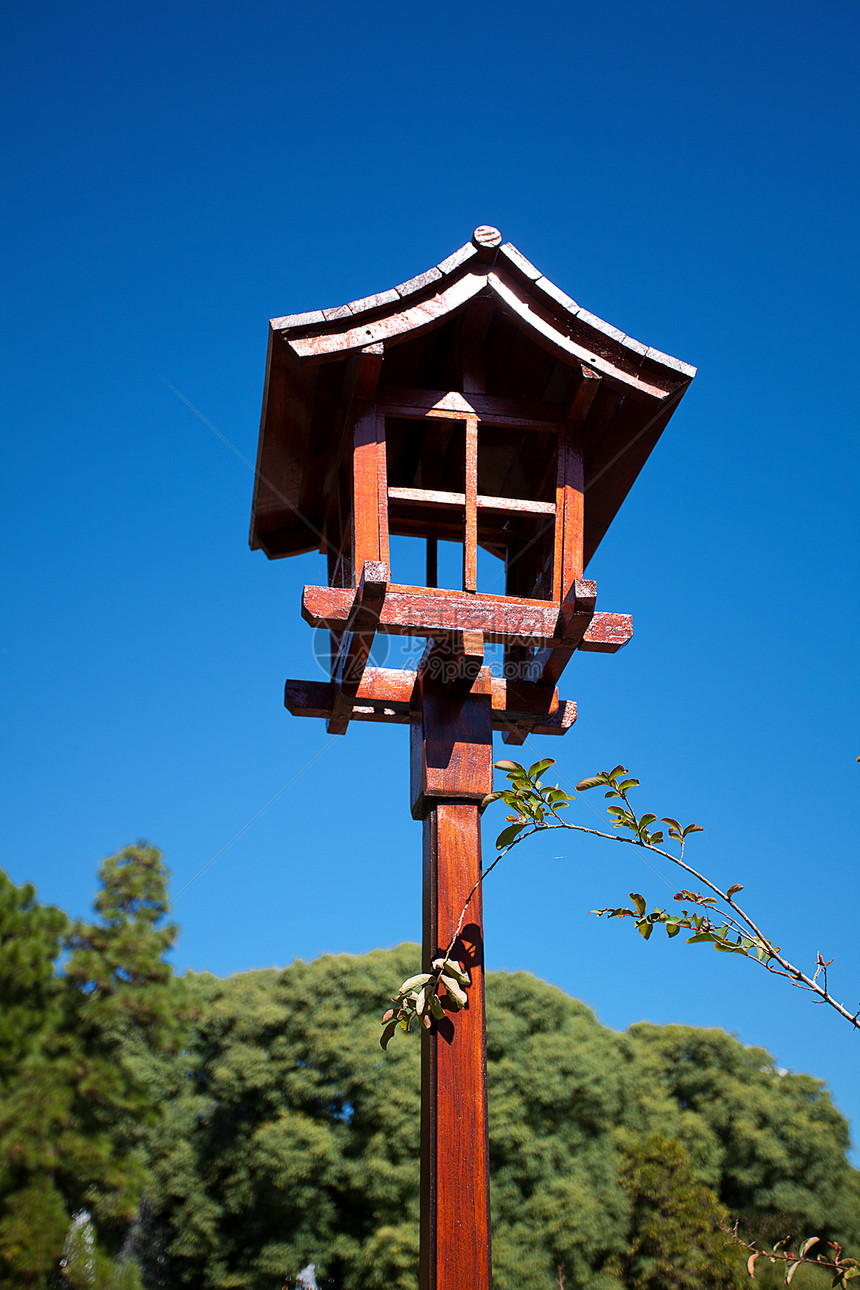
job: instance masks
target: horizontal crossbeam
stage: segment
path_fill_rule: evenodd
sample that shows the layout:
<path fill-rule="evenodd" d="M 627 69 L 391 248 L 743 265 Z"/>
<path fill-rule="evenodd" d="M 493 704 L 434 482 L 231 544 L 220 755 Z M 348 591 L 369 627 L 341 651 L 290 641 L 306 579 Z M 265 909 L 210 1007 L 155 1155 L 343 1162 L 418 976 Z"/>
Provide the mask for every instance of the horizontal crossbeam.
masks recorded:
<path fill-rule="evenodd" d="M 549 647 L 564 644 L 558 633 L 559 607 L 555 602 L 441 589 L 423 589 L 395 584 L 388 587 L 377 627 L 378 632 L 401 635 L 438 636 L 457 631 L 481 631 L 487 641 Z M 306 585 L 303 592 L 302 614 L 312 626 L 342 631 L 349 618 L 354 602 L 354 590 Z M 631 615 L 596 612 L 577 646 L 583 651 L 614 653 L 628 643 L 633 634 Z"/>
<path fill-rule="evenodd" d="M 504 731 L 515 729 L 536 734 L 563 735 L 576 721 L 576 704 L 571 701 L 559 701 L 556 691 L 549 695 L 543 711 L 532 705 L 544 698 L 531 687 L 517 687 L 502 678 L 491 677 L 488 668 L 482 668 L 472 687 L 474 693 L 491 695 L 493 729 Z M 417 673 L 413 671 L 367 667 L 364 672 L 352 704 L 351 719 L 403 724 L 409 724 Z M 285 706 L 294 715 L 330 720 L 335 699 L 332 682 L 289 679 L 285 686 Z"/>

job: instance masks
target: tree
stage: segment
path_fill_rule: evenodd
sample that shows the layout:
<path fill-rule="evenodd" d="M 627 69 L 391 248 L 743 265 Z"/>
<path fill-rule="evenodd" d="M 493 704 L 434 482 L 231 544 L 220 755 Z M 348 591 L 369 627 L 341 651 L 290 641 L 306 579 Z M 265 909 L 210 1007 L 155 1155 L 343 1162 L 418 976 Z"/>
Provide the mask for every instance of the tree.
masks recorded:
<path fill-rule="evenodd" d="M 624 1285 L 648 1290 L 734 1290 L 748 1282 L 736 1249 L 726 1242 L 724 1229 L 728 1224 L 728 1212 L 714 1193 L 697 1178 L 690 1158 L 679 1143 L 656 1132 L 622 1141 L 620 1182 L 631 1202 L 630 1231 L 624 1252 L 611 1261 Z"/>
<path fill-rule="evenodd" d="M 650 1258 L 672 1259 L 681 1286 L 730 1285 L 731 1279 L 702 1280 L 703 1250 L 722 1269 L 725 1236 L 715 1234 L 712 1196 L 739 1199 L 733 1218 L 783 1213 L 788 1198 L 799 1223 L 821 1206 L 834 1208 L 826 1233 L 845 1241 L 860 1238 L 860 1206 L 837 1205 L 837 1193 L 858 1176 L 845 1159 L 846 1126 L 817 1082 L 783 1084 L 768 1056 L 720 1033 L 681 1028 L 634 1028 L 622 1036 L 602 1027 L 586 1006 L 524 973 L 488 973 L 486 984 L 494 1283 L 498 1290 L 551 1290 L 563 1265 L 568 1290 L 634 1290 Z M 183 1054 L 158 1060 L 156 1082 L 168 1108 L 165 1120 L 150 1131 L 154 1185 L 150 1194 L 152 1243 L 164 1256 L 146 1284 L 173 1290 L 266 1290 L 313 1262 L 321 1287 L 330 1280 L 341 1290 L 413 1290 L 418 1242 L 419 1038 L 413 1033 L 381 1056 L 369 1010 L 392 971 L 405 971 L 416 949 L 406 946 L 361 957 L 331 956 L 278 971 L 246 973 L 223 981 L 203 975 L 187 980 L 197 1019 Z M 655 1247 L 642 1196 L 651 1178 L 677 1234 L 677 1245 Z M 687 1052 L 692 1053 L 704 1091 L 736 1072 L 729 1100 L 721 1104 L 704 1094 L 682 1108 Z M 635 1144 L 654 1134 L 668 1142 L 662 1173 L 650 1154 L 635 1159 Z M 757 1102 L 760 1131 L 750 1136 L 734 1108 L 745 1100 Z M 802 1137 L 808 1146 L 795 1157 L 789 1147 Z"/>
<path fill-rule="evenodd" d="M 32 885 L 18 888 L 0 871 L 0 1135 L 0 1280 L 11 1286 L 37 1286 L 57 1262 L 70 1217 L 54 1181 L 57 1147 L 40 1132 L 44 1120 L 56 1127 L 65 1119 L 65 1098 L 53 1075 L 57 1033 L 61 1029 L 63 1014 L 62 984 L 54 973 L 67 925 L 66 915 L 54 907 L 38 905 Z"/>
<path fill-rule="evenodd" d="M 101 1276 L 121 1247 L 135 1218 L 147 1174 L 141 1125 L 157 1116 L 157 1106 L 140 1072 L 141 1054 L 148 1048 L 164 1048 L 178 1032 L 166 953 L 176 929 L 157 927 L 166 910 L 166 876 L 159 853 L 143 843 L 105 861 L 100 872 L 102 887 L 96 899 L 97 922 L 69 927 L 64 914 L 36 904 L 33 888 L 14 889 L 3 874 L 0 883 L 0 983 L 4 998 L 3 1026 L 9 1019 L 17 1037 L 6 1051 L 0 1075 L 0 1254 L 10 1288 L 52 1286 L 69 1234 L 75 1231 L 76 1216 L 86 1212 L 93 1218 L 93 1266 Z M 61 972 L 60 954 L 65 947 L 70 952 Z"/>

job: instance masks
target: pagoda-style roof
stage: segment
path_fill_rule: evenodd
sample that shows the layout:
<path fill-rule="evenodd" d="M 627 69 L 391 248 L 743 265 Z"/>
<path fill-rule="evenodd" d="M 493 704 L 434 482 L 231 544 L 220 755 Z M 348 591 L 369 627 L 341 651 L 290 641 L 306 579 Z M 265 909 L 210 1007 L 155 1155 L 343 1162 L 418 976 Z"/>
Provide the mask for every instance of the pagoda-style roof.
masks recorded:
<path fill-rule="evenodd" d="M 271 320 L 250 541 L 273 558 L 321 548 L 327 504 L 356 399 L 362 398 L 362 352 L 384 355 L 374 397 L 391 407 L 419 388 L 431 400 L 462 390 L 479 416 L 517 426 L 562 424 L 567 417 L 585 377 L 600 377 L 582 427 L 585 479 L 585 559 L 592 556 L 696 371 L 693 367 L 632 338 L 578 305 L 492 228 L 477 228 L 472 240 L 437 265 L 397 287 L 336 307 Z"/>

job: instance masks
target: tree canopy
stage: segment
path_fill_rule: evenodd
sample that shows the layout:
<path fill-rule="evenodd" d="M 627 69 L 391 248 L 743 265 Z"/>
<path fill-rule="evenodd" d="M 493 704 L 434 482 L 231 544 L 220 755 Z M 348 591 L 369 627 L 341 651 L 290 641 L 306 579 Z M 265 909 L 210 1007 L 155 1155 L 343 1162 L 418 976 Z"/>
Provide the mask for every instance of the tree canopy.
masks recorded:
<path fill-rule="evenodd" d="M 678 1286 L 703 1288 L 744 1284 L 743 1263 L 717 1226 L 731 1214 L 759 1230 L 766 1219 L 856 1244 L 860 1236 L 855 1173 L 846 1159 L 847 1127 L 820 1083 L 805 1076 L 781 1075 L 763 1051 L 745 1048 L 723 1032 L 640 1025 L 621 1035 L 601 1026 L 587 1007 L 524 973 L 487 975 L 488 1055 L 494 1283 L 498 1290 L 537 1290 L 554 1285 L 561 1266 L 569 1287 Z M 182 1058 L 160 1068 L 169 1110 L 153 1137 L 152 1209 L 163 1239 L 164 1286 L 264 1290 L 312 1261 L 324 1279 L 343 1289 L 414 1286 L 418 1234 L 419 1034 L 413 1033 L 381 1054 L 374 1006 L 415 959 L 413 946 L 359 957 L 331 956 L 278 971 L 245 973 L 223 981 L 203 975 L 186 980 L 198 1020 Z M 659 1281 L 671 1261 L 677 1280 Z M 658 1227 L 675 1235 L 658 1240 Z"/>
<path fill-rule="evenodd" d="M 0 876 L 0 1282 L 13 1290 L 279 1290 L 309 1264 L 332 1290 L 399 1290 L 414 1286 L 418 1244 L 419 1033 L 398 1036 L 385 1054 L 379 1048 L 379 1003 L 415 962 L 416 947 L 337 956 L 219 979 L 202 973 L 173 981 L 166 957 L 176 931 L 167 924 L 166 875 L 158 852 L 142 843 L 104 862 L 93 923 L 75 923 Z M 721 1031 L 640 1024 L 621 1034 L 605 1028 L 585 1005 L 525 973 L 489 973 L 486 984 L 494 1284 L 497 1290 L 549 1290 L 554 1285 L 593 1290 L 718 1290 L 747 1283 L 743 1257 L 721 1228 L 736 1219 L 750 1240 L 773 1240 L 789 1231 L 860 1248 L 860 1177 L 847 1160 L 848 1128 L 819 1080 L 778 1070 L 766 1051 L 745 1047 Z M 815 1290 L 823 1274 L 801 1267 L 793 1285 Z"/>

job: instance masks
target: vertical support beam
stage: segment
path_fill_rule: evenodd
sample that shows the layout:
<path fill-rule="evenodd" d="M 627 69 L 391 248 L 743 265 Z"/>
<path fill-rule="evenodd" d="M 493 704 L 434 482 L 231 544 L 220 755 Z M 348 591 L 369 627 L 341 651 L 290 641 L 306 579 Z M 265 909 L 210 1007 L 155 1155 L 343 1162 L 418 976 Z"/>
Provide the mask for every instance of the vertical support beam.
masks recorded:
<path fill-rule="evenodd" d="M 389 563 L 387 479 L 384 419 L 373 404 L 360 404 L 355 425 L 353 455 L 353 566 L 356 576 L 367 561 Z"/>
<path fill-rule="evenodd" d="M 575 580 L 582 577 L 584 554 L 584 476 L 582 446 L 577 426 L 569 423 L 559 433 L 558 471 L 556 494 L 556 516 L 553 576 L 553 600 L 563 603 Z"/>
<path fill-rule="evenodd" d="M 477 591 L 477 465 L 478 443 L 478 421 L 476 416 L 470 414 L 466 419 L 465 506 L 464 560 L 463 583 L 464 591 L 473 592 Z"/>
<path fill-rule="evenodd" d="M 491 1290 L 483 936 L 480 888 L 473 897 L 454 953 L 470 971 L 469 1003 L 463 1011 L 449 1014 L 422 1037 L 420 1290 Z M 481 871 L 479 800 L 492 788 L 491 697 L 469 693 L 465 686 L 448 686 L 430 667 L 418 677 L 413 703 L 419 705 L 412 722 L 413 816 L 423 819 L 423 964 L 426 971 L 435 955 L 445 951 L 468 895 Z"/>
<path fill-rule="evenodd" d="M 556 517 L 553 574 L 553 599 L 560 604 L 564 602 L 576 580 L 582 578 L 584 566 L 584 470 L 581 428 L 588 415 L 602 379 L 587 367 L 582 367 L 582 377 L 569 407 L 567 424 L 559 433 L 558 465 L 556 495 Z"/>

